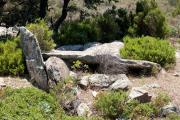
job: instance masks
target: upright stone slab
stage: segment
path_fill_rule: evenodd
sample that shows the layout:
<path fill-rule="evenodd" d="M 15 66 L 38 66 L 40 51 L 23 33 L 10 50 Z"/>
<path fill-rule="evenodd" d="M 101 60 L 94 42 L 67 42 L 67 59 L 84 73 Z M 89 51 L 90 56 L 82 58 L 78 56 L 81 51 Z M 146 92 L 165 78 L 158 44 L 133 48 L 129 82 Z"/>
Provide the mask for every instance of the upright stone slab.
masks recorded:
<path fill-rule="evenodd" d="M 27 68 L 29 72 L 32 82 L 35 82 L 38 86 L 40 88 L 44 90 L 48 90 L 48 78 L 45 69 L 42 54 L 41 56 L 41 51 L 37 40 L 35 36 L 28 30 L 24 27 L 20 27 L 19 30 L 20 30 L 21 38 L 21 42 L 23 50 L 24 55 L 26 60 Z"/>

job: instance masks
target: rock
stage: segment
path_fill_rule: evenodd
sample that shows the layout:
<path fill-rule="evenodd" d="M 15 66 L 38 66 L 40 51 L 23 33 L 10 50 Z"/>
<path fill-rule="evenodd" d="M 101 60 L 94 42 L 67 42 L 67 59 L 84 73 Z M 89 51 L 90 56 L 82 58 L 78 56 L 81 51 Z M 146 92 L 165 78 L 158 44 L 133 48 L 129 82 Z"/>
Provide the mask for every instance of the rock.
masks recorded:
<path fill-rule="evenodd" d="M 66 51 L 81 51 L 85 48 L 84 47 L 83 45 L 66 45 L 62 46 L 58 48 L 57 49 L 57 50 Z"/>
<path fill-rule="evenodd" d="M 150 84 L 144 85 L 144 87 L 153 88 L 160 88 L 160 85 L 155 83 Z"/>
<path fill-rule="evenodd" d="M 70 71 L 70 77 L 75 80 L 79 79 L 78 78 L 78 77 L 77 73 L 76 73 L 72 71 Z"/>
<path fill-rule="evenodd" d="M 142 103 L 150 102 L 152 97 L 148 92 L 148 91 L 145 90 L 140 87 L 136 87 L 132 88 L 132 89 L 129 95 L 130 100 L 131 99 L 135 99 L 141 102 Z"/>
<path fill-rule="evenodd" d="M 22 47 L 26 62 L 27 68 L 31 78 L 31 82 L 34 83 L 40 88 L 44 90 L 48 90 L 49 89 L 48 82 L 48 77 L 46 73 L 45 67 L 44 66 L 44 62 L 39 45 L 37 40 L 35 36 L 28 30 L 24 27 L 20 27 L 16 29 L 18 29 L 20 30 L 21 38 L 21 43 Z"/>
<path fill-rule="evenodd" d="M 79 105 L 76 110 L 77 110 L 78 117 L 79 116 L 88 116 L 89 117 L 92 113 L 90 110 L 90 109 L 87 105 L 86 103 L 83 103 L 79 104 Z"/>
<path fill-rule="evenodd" d="M 114 75 L 98 74 L 91 74 L 93 75 L 83 76 L 80 80 L 80 85 L 82 85 L 86 87 L 91 86 L 89 87 L 102 88 L 106 88 L 115 90 L 119 89 L 123 90 L 129 88 L 127 87 L 131 86 L 131 83 L 125 74 Z"/>
<path fill-rule="evenodd" d="M 87 43 L 83 46 L 83 50 L 85 50 L 89 48 L 101 45 L 101 43 L 95 42 L 89 42 L 91 43 Z"/>
<path fill-rule="evenodd" d="M 104 88 L 108 88 L 110 84 L 111 84 L 115 81 L 111 79 L 110 80 L 110 76 L 103 74 L 94 74 L 90 76 L 89 77 L 88 79 L 90 86 L 95 87 Z"/>
<path fill-rule="evenodd" d="M 93 91 L 92 92 L 93 97 L 97 97 L 98 93 L 99 92 Z"/>
<path fill-rule="evenodd" d="M 0 88 L 5 87 L 6 87 L 6 85 L 3 79 L 1 77 L 0 80 Z"/>
<path fill-rule="evenodd" d="M 135 60 L 122 59 L 119 53 L 119 50 L 125 45 L 121 42 L 114 42 L 110 43 L 106 43 L 101 45 L 91 47 L 83 51 L 65 51 L 55 50 L 48 53 L 43 53 L 43 57 L 46 58 L 53 56 L 55 56 L 70 62 L 77 60 L 79 60 L 87 64 L 92 65 L 96 65 L 98 66 L 97 70 L 99 70 L 96 72 L 103 74 L 123 74 L 130 73 L 133 71 L 145 71 L 150 72 L 155 69 L 158 71 L 161 69 L 160 65 L 157 64 L 152 62 L 147 61 Z"/>
<path fill-rule="evenodd" d="M 178 109 L 174 104 L 170 103 L 168 105 L 164 106 L 161 110 L 161 116 L 166 116 L 171 113 L 178 113 Z"/>
<path fill-rule="evenodd" d="M 79 83 L 80 85 L 84 87 L 88 87 L 89 83 L 89 76 L 84 76 L 82 77 L 81 78 L 81 79 Z"/>
<path fill-rule="evenodd" d="M 56 84 L 61 81 L 68 78 L 70 73 L 70 72 L 67 66 L 64 62 L 64 61 L 59 58 L 55 57 L 50 57 L 45 63 L 47 73 L 50 85 L 51 86 L 54 84 Z"/>
<path fill-rule="evenodd" d="M 7 27 L 0 27 L 0 38 L 14 37 L 17 36 L 18 32 L 17 30 L 13 29 L 13 27 L 5 28 Z"/>
<path fill-rule="evenodd" d="M 110 89 L 114 90 L 118 90 L 119 89 L 124 90 L 128 89 L 131 85 L 132 84 L 128 78 L 125 74 L 123 74 L 117 78 L 119 79 L 113 83 L 110 87 Z"/>
<path fill-rule="evenodd" d="M 180 76 L 180 74 L 176 72 L 173 74 L 173 76 L 178 77 Z"/>

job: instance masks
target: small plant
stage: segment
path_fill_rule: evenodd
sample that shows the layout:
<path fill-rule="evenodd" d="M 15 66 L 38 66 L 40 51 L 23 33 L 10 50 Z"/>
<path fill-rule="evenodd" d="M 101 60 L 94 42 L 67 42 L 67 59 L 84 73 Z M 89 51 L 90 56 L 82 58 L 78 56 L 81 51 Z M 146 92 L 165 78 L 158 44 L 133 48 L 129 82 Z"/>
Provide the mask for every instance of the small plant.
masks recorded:
<path fill-rule="evenodd" d="M 155 116 L 156 110 L 155 106 L 153 104 L 149 103 L 143 103 L 145 104 L 140 104 L 135 107 L 132 111 L 131 116 L 131 118 L 136 119 L 140 118 L 138 117 L 144 117 L 142 118 L 146 117 L 150 118 Z"/>
<path fill-rule="evenodd" d="M 97 99 L 95 105 L 97 109 L 104 117 L 114 119 L 119 117 L 123 112 L 124 106 L 127 100 L 127 94 L 124 92 L 117 92 L 111 91 L 113 92 L 102 93 Z"/>
<path fill-rule="evenodd" d="M 154 106 L 155 106 L 160 109 L 161 108 L 168 104 L 170 101 L 171 103 L 171 99 L 167 94 L 163 93 L 159 93 L 158 95 L 153 101 Z"/>
<path fill-rule="evenodd" d="M 49 51 L 55 47 L 56 46 L 53 40 L 52 41 L 52 37 L 53 31 L 49 29 L 49 28 L 46 24 L 44 20 L 40 20 L 42 21 L 38 21 L 38 23 L 32 23 L 27 25 L 27 27 L 36 37 L 39 43 L 40 47 L 42 51 Z"/>
<path fill-rule="evenodd" d="M 89 70 L 89 66 L 88 65 L 81 62 L 82 61 L 76 60 L 78 61 L 74 61 L 72 66 L 71 67 L 73 70 L 78 71 L 88 72 Z"/>
<path fill-rule="evenodd" d="M 124 48 L 120 50 L 120 54 L 123 58 L 132 59 L 141 60 L 145 60 L 157 63 L 164 67 L 175 63 L 175 49 L 168 41 L 160 39 L 152 38 L 154 37 L 150 37 L 146 36 L 148 37 L 134 38 L 126 37 L 124 38 L 125 46 Z"/>

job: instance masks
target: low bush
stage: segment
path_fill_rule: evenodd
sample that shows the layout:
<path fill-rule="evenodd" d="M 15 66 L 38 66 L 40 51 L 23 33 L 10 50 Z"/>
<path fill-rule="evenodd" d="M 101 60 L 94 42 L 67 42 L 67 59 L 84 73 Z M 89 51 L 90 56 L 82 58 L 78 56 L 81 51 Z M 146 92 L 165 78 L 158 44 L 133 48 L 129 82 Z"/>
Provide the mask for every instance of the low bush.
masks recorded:
<path fill-rule="evenodd" d="M 37 23 L 32 23 L 27 25 L 27 27 L 36 37 L 39 43 L 40 47 L 42 51 L 49 51 L 55 47 L 56 46 L 53 40 L 52 41 L 52 37 L 53 31 L 49 29 L 49 28 L 46 24 L 44 20 L 40 20 L 42 21 L 38 21 Z"/>
<path fill-rule="evenodd" d="M 111 91 L 113 92 L 109 92 L 101 94 L 98 98 L 95 104 L 96 107 L 100 113 L 101 114 L 105 117 L 108 118 L 114 119 L 119 117 L 123 112 L 124 106 L 127 100 L 127 94 L 124 92 L 115 92 Z"/>
<path fill-rule="evenodd" d="M 168 104 L 170 101 L 171 103 L 171 98 L 165 93 L 159 93 L 157 97 L 153 100 L 153 104 L 158 108 L 160 109 L 161 108 Z"/>
<path fill-rule="evenodd" d="M 143 120 L 154 118 L 158 118 L 160 116 L 161 112 L 161 108 L 166 105 L 170 102 L 170 99 L 166 94 L 162 93 L 158 94 L 158 95 L 155 99 L 148 103 L 140 103 L 139 101 L 135 100 L 130 100 L 127 98 L 127 94 L 126 92 L 118 91 L 112 91 L 108 92 L 105 92 L 100 94 L 95 102 L 95 106 L 99 113 L 101 115 L 106 119 L 115 119 L 120 118 L 124 119 Z"/>
<path fill-rule="evenodd" d="M 21 119 L 28 120 L 47 120 L 47 119 L 52 120 L 59 119 L 56 117 L 60 117 L 64 114 L 63 112 L 59 107 L 56 101 L 53 97 L 46 93 L 38 89 L 34 88 L 29 88 L 13 89 L 7 88 L 4 93 L 5 94 L 0 97 L 0 119 L 7 120 L 15 119 L 18 120 L 23 120 Z"/>
<path fill-rule="evenodd" d="M 167 65 L 174 64 L 175 62 L 175 49 L 168 41 L 146 36 L 148 37 L 135 38 L 125 37 L 124 40 L 125 45 L 123 49 L 120 50 L 120 53 L 123 58 L 139 60 L 145 60 L 157 63 L 164 67 L 169 66 Z"/>
<path fill-rule="evenodd" d="M 20 47 L 19 46 L 19 39 L 17 38 L 12 38 L 14 39 L 9 39 L 4 41 L 0 41 L 0 75 L 22 75 L 24 72 L 25 67 L 24 64 L 22 51 Z"/>

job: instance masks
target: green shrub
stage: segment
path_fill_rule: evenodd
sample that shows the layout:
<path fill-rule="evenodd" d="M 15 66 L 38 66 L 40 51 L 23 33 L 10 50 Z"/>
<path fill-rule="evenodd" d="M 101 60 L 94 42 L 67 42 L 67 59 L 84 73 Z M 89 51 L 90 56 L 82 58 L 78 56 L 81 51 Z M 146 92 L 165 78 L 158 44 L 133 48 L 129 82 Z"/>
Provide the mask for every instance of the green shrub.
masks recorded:
<path fill-rule="evenodd" d="M 102 42 L 109 42 L 117 39 L 118 37 L 119 28 L 118 25 L 115 20 L 112 16 L 113 15 L 106 14 L 105 15 L 97 17 L 96 19 L 99 29 L 100 27 L 100 33 L 101 35 L 100 42 L 104 43 Z"/>
<path fill-rule="evenodd" d="M 53 97 L 46 93 L 38 89 L 34 88 L 30 88 L 12 89 L 8 88 L 5 90 L 5 94 L 0 98 L 0 119 L 7 120 L 15 120 L 13 119 L 20 120 L 47 120 L 47 119 L 52 120 L 59 119 L 56 117 L 60 117 L 64 114 L 63 112 L 59 107 L 58 109 L 58 105 L 56 101 Z"/>
<path fill-rule="evenodd" d="M 170 64 L 174 64 L 175 62 L 175 48 L 173 48 L 169 42 L 165 40 L 158 39 L 151 37 L 146 36 L 148 37 L 135 38 L 125 37 L 124 40 L 125 44 L 124 48 L 120 50 L 120 53 L 123 58 L 132 59 L 141 60 L 145 60 L 153 62 L 160 64 L 160 65 L 165 67 L 169 65 Z"/>
<path fill-rule="evenodd" d="M 156 0 L 139 0 L 136 5 L 136 13 L 133 19 L 133 24 L 129 29 L 129 33 L 133 36 L 137 36 L 148 35 L 150 36 L 163 38 L 167 36 L 168 30 L 167 23 L 164 15 L 160 10 L 158 7 L 156 2 L 154 1 Z"/>
<path fill-rule="evenodd" d="M 97 25 L 94 20 L 90 21 L 92 20 L 86 20 L 82 21 L 78 21 L 66 22 L 61 28 L 60 36 L 59 40 L 60 39 L 59 43 L 62 44 L 83 44 L 89 42 L 98 41 L 99 39 L 100 33 L 99 33 L 100 31 L 98 27 L 97 26 Z"/>
<path fill-rule="evenodd" d="M 124 106 L 127 100 L 127 94 L 124 92 L 116 92 L 112 91 L 112 92 L 103 93 L 103 94 L 99 96 L 95 104 L 96 107 L 101 114 L 107 118 L 111 118 L 114 119 L 118 117 L 123 113 Z"/>
<path fill-rule="evenodd" d="M 155 106 L 160 109 L 161 108 L 165 106 L 165 105 L 169 105 L 168 104 L 171 100 L 171 99 L 167 94 L 163 93 L 159 93 L 158 95 L 153 101 L 154 106 Z"/>
<path fill-rule="evenodd" d="M 151 118 L 151 116 L 154 116 L 156 112 L 156 109 L 154 105 L 150 103 L 143 103 L 145 104 L 140 104 L 138 105 L 133 109 L 131 114 L 131 118 L 138 119 L 140 117 L 146 117 Z"/>
<path fill-rule="evenodd" d="M 32 23 L 27 25 L 27 27 L 36 37 L 39 43 L 40 47 L 42 51 L 49 51 L 55 47 L 56 46 L 53 40 L 52 41 L 52 37 L 53 31 L 49 29 L 49 28 L 46 24 L 44 20 L 42 20 L 37 23 Z"/>
<path fill-rule="evenodd" d="M 22 51 L 19 46 L 19 39 L 17 38 L 13 39 L 10 39 L 9 41 L 9 39 L 5 41 L 0 41 L 0 75 L 22 75 L 24 72 L 25 67 L 24 64 L 23 58 Z"/>
<path fill-rule="evenodd" d="M 114 5 L 112 8 L 113 9 L 109 9 L 102 15 L 105 16 L 110 16 L 110 18 L 109 23 L 113 24 L 111 23 L 115 22 L 114 24 L 118 26 L 114 27 L 117 29 L 114 30 L 114 34 L 115 34 L 113 39 L 120 39 L 124 37 L 124 35 L 126 35 L 128 31 L 128 27 L 129 28 L 132 21 L 131 21 L 133 16 L 132 15 L 131 11 L 129 15 L 128 12 L 128 10 L 123 8 L 121 8 L 117 9 Z"/>

